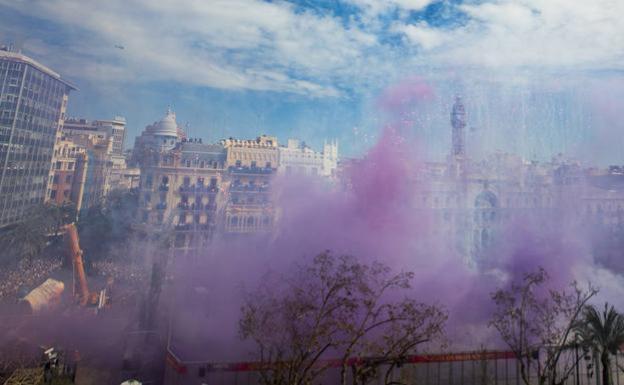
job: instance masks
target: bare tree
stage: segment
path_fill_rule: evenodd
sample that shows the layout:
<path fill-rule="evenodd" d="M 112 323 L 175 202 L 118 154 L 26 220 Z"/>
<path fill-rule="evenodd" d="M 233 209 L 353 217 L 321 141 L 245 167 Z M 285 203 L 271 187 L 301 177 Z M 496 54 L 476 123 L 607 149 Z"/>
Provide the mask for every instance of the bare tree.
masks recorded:
<path fill-rule="evenodd" d="M 437 307 L 420 303 L 408 298 L 396 299 L 410 287 L 411 273 L 392 274 L 389 268 L 379 263 L 368 265 L 357 262 L 354 258 L 345 256 L 336 257 L 327 252 L 317 256 L 311 265 L 299 268 L 291 279 L 283 280 L 284 284 L 280 286 L 266 279 L 264 285 L 250 294 L 242 310 L 240 325 L 241 337 L 255 341 L 261 363 L 259 370 L 264 384 L 311 384 L 322 375 L 330 365 L 341 367 L 341 383 L 346 385 L 350 369 L 352 384 L 366 384 L 381 366 L 386 367 L 385 378 L 387 384 L 392 383 L 391 372 L 419 345 L 441 335 L 447 315 Z M 327 360 L 328 357 L 339 357 L 335 360 Z"/>
<path fill-rule="evenodd" d="M 547 288 L 549 276 L 542 267 L 535 272 L 526 274 L 521 282 L 513 282 L 508 289 L 499 289 L 491 295 L 497 307 L 489 324 L 499 332 L 502 339 L 515 354 L 519 362 L 520 376 L 526 385 L 532 384 L 530 377 L 534 374 L 539 385 L 546 384 L 556 385 L 563 384 L 572 373 L 578 361 L 563 359 L 564 353 L 574 345 L 573 334 L 583 308 L 589 299 L 597 293 L 597 289 L 590 285 L 584 290 L 574 281 L 568 290 L 553 290 Z"/>
<path fill-rule="evenodd" d="M 448 315 L 436 306 L 420 303 L 411 298 L 393 299 L 409 288 L 414 273 L 404 272 L 393 274 L 387 266 L 379 263 L 368 265 L 357 265 L 358 271 L 352 293 L 353 309 L 342 328 L 344 337 L 342 355 L 341 383 L 345 385 L 347 381 L 347 369 L 350 365 L 352 375 L 351 379 L 353 384 L 366 384 L 376 379 L 380 369 L 384 369 L 383 376 L 385 384 L 394 384 L 392 377 L 393 370 L 404 362 L 409 354 L 414 352 L 416 347 L 442 335 L 442 329 Z"/>

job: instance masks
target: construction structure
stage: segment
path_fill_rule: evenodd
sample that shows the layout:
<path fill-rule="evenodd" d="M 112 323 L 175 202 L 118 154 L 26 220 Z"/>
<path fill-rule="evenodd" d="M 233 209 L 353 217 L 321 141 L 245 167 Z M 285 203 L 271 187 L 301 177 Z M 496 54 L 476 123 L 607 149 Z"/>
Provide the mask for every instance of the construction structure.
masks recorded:
<path fill-rule="evenodd" d="M 27 294 L 20 302 L 27 306 L 27 313 L 36 314 L 56 308 L 59 304 L 61 300 L 61 296 L 64 291 L 64 283 L 50 278 L 48 278 L 45 282 Z"/>
<path fill-rule="evenodd" d="M 108 302 L 107 291 L 105 288 L 99 292 L 90 292 L 85 274 L 83 258 L 83 252 L 79 245 L 78 233 L 75 224 L 72 223 L 65 226 L 65 240 L 68 254 L 68 258 L 73 268 L 73 293 L 77 303 L 83 306 L 96 306 L 98 310 L 105 306 Z"/>

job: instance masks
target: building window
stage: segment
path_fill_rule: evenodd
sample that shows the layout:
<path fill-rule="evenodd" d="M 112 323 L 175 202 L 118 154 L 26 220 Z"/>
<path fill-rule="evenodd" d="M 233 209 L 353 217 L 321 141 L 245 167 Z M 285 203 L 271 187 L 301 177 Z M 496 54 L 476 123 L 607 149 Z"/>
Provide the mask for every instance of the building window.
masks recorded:
<path fill-rule="evenodd" d="M 53 184 L 58 184 L 59 180 L 59 176 L 58 175 L 54 175 L 53 180 Z"/>
<path fill-rule="evenodd" d="M 64 198 L 68 198 L 69 196 L 70 191 L 68 190 L 64 190 L 63 194 Z"/>
<path fill-rule="evenodd" d="M 266 167 L 268 169 L 272 168 L 271 167 L 271 162 L 266 162 L 265 168 Z"/>
<path fill-rule="evenodd" d="M 68 170 L 73 170 L 74 163 L 73 162 L 69 162 L 67 166 Z"/>
<path fill-rule="evenodd" d="M 146 193 L 145 196 L 145 201 L 146 203 L 150 203 L 151 201 L 151 195 L 150 193 Z"/>
<path fill-rule="evenodd" d="M 217 178 L 213 177 L 210 180 L 210 187 L 214 189 L 215 187 L 216 189 L 217 183 Z"/>
<path fill-rule="evenodd" d="M 175 247 L 182 248 L 180 247 L 184 247 L 186 238 L 184 234 L 176 234 L 175 241 Z"/>
<path fill-rule="evenodd" d="M 190 177 L 186 176 L 185 176 L 183 180 L 183 185 L 186 187 L 190 186 Z"/>
<path fill-rule="evenodd" d="M 56 163 L 56 167 L 54 167 L 58 170 L 60 170 L 62 165 L 62 162 L 58 161 Z"/>
<path fill-rule="evenodd" d="M 236 167 L 241 167 L 242 165 L 241 160 L 236 160 L 236 164 L 235 162 Z"/>
<path fill-rule="evenodd" d="M 252 161 L 251 164 L 251 168 L 256 168 L 257 166 L 256 161 Z"/>
<path fill-rule="evenodd" d="M 55 199 L 56 197 L 56 190 L 51 190 L 50 193 L 50 197 L 51 199 Z"/>
<path fill-rule="evenodd" d="M 71 175 L 67 175 L 65 179 L 65 183 L 71 183 L 72 177 Z"/>

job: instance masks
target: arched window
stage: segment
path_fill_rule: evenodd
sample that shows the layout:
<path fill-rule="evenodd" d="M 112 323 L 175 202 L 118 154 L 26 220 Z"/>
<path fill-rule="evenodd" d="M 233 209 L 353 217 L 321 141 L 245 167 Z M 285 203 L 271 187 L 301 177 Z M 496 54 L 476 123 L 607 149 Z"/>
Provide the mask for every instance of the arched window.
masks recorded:
<path fill-rule="evenodd" d="M 483 229 L 481 233 L 481 243 L 482 247 L 487 247 L 489 243 L 489 236 L 488 231 L 487 229 Z"/>
<path fill-rule="evenodd" d="M 496 208 L 498 205 L 498 201 L 495 195 L 490 191 L 483 191 L 476 197 L 475 202 L 475 208 Z"/>

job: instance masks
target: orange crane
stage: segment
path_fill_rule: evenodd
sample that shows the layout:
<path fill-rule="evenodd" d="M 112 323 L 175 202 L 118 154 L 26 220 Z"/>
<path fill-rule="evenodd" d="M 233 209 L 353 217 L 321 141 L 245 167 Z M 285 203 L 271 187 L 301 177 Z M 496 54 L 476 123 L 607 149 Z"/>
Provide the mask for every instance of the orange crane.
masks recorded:
<path fill-rule="evenodd" d="M 71 223 L 65 226 L 65 235 L 64 235 L 68 253 L 68 257 L 73 267 L 73 271 L 76 281 L 74 281 L 74 291 L 78 301 L 81 306 L 92 305 L 90 306 L 102 305 L 104 302 L 102 296 L 106 294 L 102 292 L 99 293 L 95 292 L 91 293 L 89 290 L 84 268 L 83 257 L 83 251 L 80 249 L 77 229 L 74 223 Z"/>

